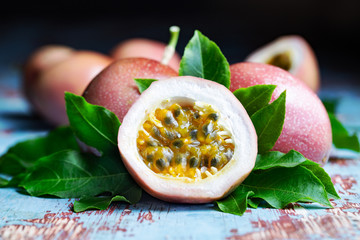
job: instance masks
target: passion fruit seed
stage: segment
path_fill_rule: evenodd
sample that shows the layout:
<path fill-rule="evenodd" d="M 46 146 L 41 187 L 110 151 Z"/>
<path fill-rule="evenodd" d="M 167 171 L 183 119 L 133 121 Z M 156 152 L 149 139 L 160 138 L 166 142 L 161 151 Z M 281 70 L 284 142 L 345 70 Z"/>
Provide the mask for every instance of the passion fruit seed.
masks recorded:
<path fill-rule="evenodd" d="M 161 135 L 160 130 L 155 126 L 151 129 L 153 130 L 153 134 L 158 137 L 162 136 Z"/>
<path fill-rule="evenodd" d="M 157 109 L 148 115 L 138 133 L 137 144 L 138 151 L 143 161 L 149 168 L 155 172 L 166 176 L 181 177 L 186 177 L 194 179 L 208 177 L 216 173 L 226 165 L 231 159 L 233 155 L 235 147 L 229 131 L 219 124 L 220 114 L 209 105 L 205 104 L 198 104 L 182 106 L 174 102 L 171 106 Z"/>
<path fill-rule="evenodd" d="M 212 113 L 208 115 L 208 119 L 210 119 L 214 121 L 217 121 L 219 117 L 219 114 L 217 113 Z"/>
<path fill-rule="evenodd" d="M 220 160 L 216 157 L 212 158 L 211 162 L 211 166 L 216 167 L 218 164 Z"/>
<path fill-rule="evenodd" d="M 146 157 L 146 158 L 148 162 L 152 162 L 154 158 L 154 155 L 152 154 L 148 154 Z"/>
<path fill-rule="evenodd" d="M 184 157 L 183 154 L 177 154 L 173 160 L 173 162 L 175 166 L 183 163 L 184 159 L 186 161 L 185 155 Z"/>
<path fill-rule="evenodd" d="M 180 106 L 176 106 L 176 108 L 174 110 L 174 116 L 177 117 L 182 113 L 181 108 Z"/>
<path fill-rule="evenodd" d="M 198 130 L 196 129 L 192 129 L 189 134 L 191 138 L 191 139 L 196 140 L 197 138 L 197 134 Z"/>
<path fill-rule="evenodd" d="M 199 161 L 198 158 L 194 157 L 191 157 L 189 160 L 189 165 L 191 168 L 195 168 L 199 165 Z"/>
<path fill-rule="evenodd" d="M 207 123 L 202 127 L 204 135 L 207 136 L 213 131 L 213 122 L 211 121 Z"/>
<path fill-rule="evenodd" d="M 157 146 L 157 143 L 154 141 L 150 141 L 152 140 L 148 141 L 147 142 L 147 146 L 149 146 L 153 147 Z"/>
<path fill-rule="evenodd" d="M 160 158 L 157 160 L 156 161 L 156 167 L 161 171 L 163 171 L 165 167 L 166 163 L 164 159 Z"/>
<path fill-rule="evenodd" d="M 197 119 L 201 117 L 200 116 L 198 112 L 195 112 L 193 116 L 196 120 Z"/>
<path fill-rule="evenodd" d="M 175 139 L 177 140 L 173 141 L 172 145 L 177 148 L 181 148 L 184 144 L 183 140 L 179 139 Z"/>

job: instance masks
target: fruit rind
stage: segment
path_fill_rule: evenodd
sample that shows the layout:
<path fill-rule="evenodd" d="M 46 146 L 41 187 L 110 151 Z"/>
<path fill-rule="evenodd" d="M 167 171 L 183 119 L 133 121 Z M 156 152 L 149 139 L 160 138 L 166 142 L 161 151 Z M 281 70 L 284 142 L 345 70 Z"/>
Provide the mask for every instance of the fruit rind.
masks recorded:
<path fill-rule="evenodd" d="M 173 202 L 192 203 L 204 203 L 219 199 L 225 196 L 240 184 L 247 176 L 251 171 L 255 163 L 257 152 L 257 136 L 253 125 L 250 119 L 242 105 L 228 89 L 221 85 L 211 81 L 193 77 L 174 77 L 163 81 L 154 82 L 141 96 L 130 109 L 125 117 L 119 130 L 118 141 L 118 145 L 125 165 L 130 173 L 142 188 L 152 195 L 160 199 Z M 140 125 L 150 111 L 154 109 L 165 99 L 171 99 L 175 97 L 180 97 L 183 99 L 192 99 L 198 101 L 205 102 L 221 110 L 221 115 L 228 124 L 233 136 L 235 143 L 235 147 L 233 159 L 219 172 L 210 177 L 197 181 L 186 178 L 177 178 L 162 176 L 155 173 L 146 166 L 141 159 L 137 149 L 136 140 L 138 130 Z"/>

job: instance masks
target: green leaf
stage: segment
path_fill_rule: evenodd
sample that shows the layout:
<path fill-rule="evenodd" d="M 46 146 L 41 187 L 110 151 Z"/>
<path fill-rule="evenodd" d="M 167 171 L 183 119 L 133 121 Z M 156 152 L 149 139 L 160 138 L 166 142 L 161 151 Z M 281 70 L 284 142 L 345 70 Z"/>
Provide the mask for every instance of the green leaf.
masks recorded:
<path fill-rule="evenodd" d="M 327 193 L 321 181 L 308 169 L 302 166 L 299 166 L 291 168 L 285 168 L 281 167 L 263 171 L 252 172 L 239 187 L 244 188 L 242 191 L 252 191 L 255 193 L 252 197 L 263 199 L 274 208 L 282 208 L 291 203 L 299 201 L 310 201 L 317 202 L 325 206 L 332 207 L 331 203 L 329 202 Z"/>
<path fill-rule="evenodd" d="M 322 167 L 318 164 L 306 164 L 309 162 L 304 162 L 302 165 L 311 171 L 322 183 L 325 188 L 325 189 L 328 194 L 328 198 L 339 199 L 341 199 L 340 198 L 335 189 L 330 177 Z"/>
<path fill-rule="evenodd" d="M 322 103 L 323 103 L 328 113 L 330 113 L 335 114 L 336 112 L 337 107 L 339 102 L 339 99 L 322 99 Z"/>
<path fill-rule="evenodd" d="M 97 195 L 106 192 L 113 194 L 132 194 L 131 191 L 138 192 L 138 187 L 124 167 L 119 154 L 113 156 L 109 155 L 105 155 L 101 157 L 97 157 L 91 154 L 87 154 L 72 150 L 64 150 L 39 159 L 29 171 L 29 173 L 22 181 L 19 186 L 24 188 L 29 194 L 34 196 L 51 195 L 57 196 L 63 198 L 88 197 Z"/>
<path fill-rule="evenodd" d="M 301 201 L 306 201 L 317 202 L 325 206 L 332 207 L 328 199 L 331 198 L 339 198 L 339 197 L 331 181 L 330 177 L 320 165 L 307 159 L 301 154 L 295 150 L 291 150 L 286 154 L 274 151 L 258 155 L 253 171 L 237 189 L 225 199 L 218 201 L 219 209 L 225 212 L 241 215 L 246 209 L 237 207 L 236 204 L 243 206 L 244 202 L 251 207 L 257 208 L 261 201 L 265 201 L 271 206 L 277 208 L 282 208 L 291 203 Z M 246 193 L 253 193 L 247 196 Z"/>
<path fill-rule="evenodd" d="M 259 110 L 252 115 L 251 119 L 255 127 L 258 138 L 258 151 L 260 154 L 268 151 L 273 148 L 273 147 L 281 133 L 285 117 L 285 110 L 286 94 L 285 90 L 277 99 L 267 106 Z"/>
<path fill-rule="evenodd" d="M 247 208 L 249 196 L 250 198 L 255 193 L 251 191 L 246 191 L 243 187 L 239 187 L 234 191 L 227 197 L 221 200 L 215 202 L 221 211 L 226 212 L 224 213 L 229 213 L 237 215 L 243 215 Z"/>
<path fill-rule="evenodd" d="M 330 120 L 332 129 L 332 133 L 333 143 L 334 144 L 336 148 L 345 149 L 349 149 L 358 152 L 360 152 L 360 145 L 359 140 L 356 134 L 350 135 L 349 133 L 342 123 L 338 120 L 334 114 L 328 112 Z"/>
<path fill-rule="evenodd" d="M 0 176 L 0 188 L 5 187 L 8 185 L 9 182 L 10 181 Z"/>
<path fill-rule="evenodd" d="M 79 146 L 74 134 L 72 130 L 69 126 L 64 126 L 66 127 L 59 127 L 49 132 L 44 141 L 45 141 L 45 147 L 44 145 L 45 151 L 45 155 L 43 156 L 47 155 L 60 151 L 68 149 L 77 150 L 79 150 Z M 34 149 L 31 150 L 34 151 Z"/>
<path fill-rule="evenodd" d="M 151 84 L 153 82 L 158 80 L 154 79 L 134 79 L 135 82 L 138 88 L 140 93 L 141 93 L 147 89 Z"/>
<path fill-rule="evenodd" d="M 303 166 L 310 170 L 322 183 L 324 186 L 326 191 L 332 199 L 333 198 L 338 199 L 339 197 L 336 191 L 329 175 L 325 171 L 319 164 L 314 162 L 307 159 L 300 153 L 294 150 L 290 150 L 287 154 L 281 153 L 282 152 L 273 151 L 257 156 L 256 164 L 253 171 L 260 170 L 265 170 L 277 167 L 281 167 L 290 168 L 298 166 Z"/>
<path fill-rule="evenodd" d="M 40 158 L 56 152 L 61 150 L 70 149 L 78 150 L 79 148 L 74 135 L 72 131 L 69 127 L 60 127 L 50 132 L 45 136 L 40 137 L 20 142 L 15 145 L 8 150 L 4 155 L 0 157 L 0 172 L 8 174 L 13 176 L 26 171 L 30 167 L 34 164 L 36 160 Z"/>
<path fill-rule="evenodd" d="M 5 187 L 12 187 L 16 188 L 20 186 L 19 185 L 28 174 L 29 173 L 24 172 L 22 173 L 21 173 L 13 177 L 12 178 Z"/>
<path fill-rule="evenodd" d="M 134 184 L 132 188 L 130 188 L 126 191 L 123 192 L 122 195 L 110 196 L 104 196 L 86 197 L 74 202 L 74 212 L 81 212 L 90 209 L 96 209 L 103 210 L 107 209 L 112 202 L 119 201 L 128 202 L 126 203 L 134 204 L 141 200 L 140 199 L 142 194 L 142 189 L 136 185 Z"/>
<path fill-rule="evenodd" d="M 248 201 L 248 206 L 255 209 L 258 208 L 258 207 L 260 204 L 262 200 L 263 199 L 257 198 L 249 198 Z"/>
<path fill-rule="evenodd" d="M 117 151 L 117 135 L 120 124 L 119 120 L 115 114 L 103 107 L 87 103 L 83 97 L 67 92 L 65 94 L 67 114 L 69 119 L 70 125 L 76 135 L 81 141 L 90 146 L 95 148 L 102 153 L 107 153 Z"/>
<path fill-rule="evenodd" d="M 118 196 L 107 196 L 91 197 L 83 198 L 79 200 L 74 202 L 74 212 L 82 212 L 91 209 L 106 210 L 112 202 L 119 201 L 130 203 L 125 197 L 117 195 Z"/>
<path fill-rule="evenodd" d="M 258 154 L 255 165 L 253 171 L 256 170 L 264 170 L 276 167 L 284 167 L 289 168 L 301 165 L 301 164 L 305 163 L 308 165 L 318 165 L 318 164 L 307 159 L 300 153 L 294 150 L 291 150 L 286 154 L 276 151 L 271 151 L 264 154 Z"/>
<path fill-rule="evenodd" d="M 256 85 L 246 88 L 241 88 L 234 91 L 233 93 L 242 104 L 246 110 L 249 116 L 251 116 L 256 112 L 262 108 L 267 106 L 271 99 L 272 94 L 276 87 L 276 85 Z"/>
<path fill-rule="evenodd" d="M 206 37 L 200 31 L 196 30 L 194 35 L 185 48 L 183 56 L 180 63 L 179 76 L 193 76 L 202 78 L 214 81 L 223 85 L 228 88 L 230 87 L 230 71 L 229 64 L 227 60 L 217 45 Z"/>

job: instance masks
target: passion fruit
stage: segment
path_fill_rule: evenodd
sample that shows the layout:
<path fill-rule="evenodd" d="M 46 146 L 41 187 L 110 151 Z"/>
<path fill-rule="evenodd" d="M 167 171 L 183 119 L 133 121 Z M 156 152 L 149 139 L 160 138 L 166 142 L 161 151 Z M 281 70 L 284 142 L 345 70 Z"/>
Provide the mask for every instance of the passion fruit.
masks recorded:
<path fill-rule="evenodd" d="M 146 78 L 162 80 L 174 76 L 178 76 L 177 72 L 168 66 L 164 65 L 157 61 L 144 58 L 127 58 L 115 61 L 98 74 L 90 83 L 84 91 L 83 96 L 89 103 L 102 106 L 115 113 L 121 122 L 128 110 L 140 95 L 138 88 L 134 80 L 136 78 Z"/>
<path fill-rule="evenodd" d="M 248 62 L 267 63 L 281 68 L 289 72 L 297 78 L 301 80 L 314 91 L 317 92 L 320 87 L 320 77 L 318 63 L 315 53 L 309 43 L 302 37 L 298 35 L 286 35 L 278 38 L 258 49 L 251 53 L 244 61 Z"/>
<path fill-rule="evenodd" d="M 118 141 L 119 149 L 126 167 L 132 176 L 143 189 L 153 196 L 166 201 L 185 203 L 204 203 L 216 200 L 225 196 L 238 186 L 250 173 L 255 163 L 257 152 L 257 136 L 253 125 L 244 107 L 227 88 L 215 82 L 194 77 L 184 76 L 154 82 L 138 99 L 132 106 L 124 118 L 119 130 Z"/>
<path fill-rule="evenodd" d="M 110 56 L 115 59 L 134 58 L 140 58 L 138 57 L 152 59 L 160 62 L 162 59 L 167 45 L 164 43 L 159 41 L 148 39 L 138 38 L 129 39 L 124 41 L 120 43 L 111 51 Z M 178 71 L 180 63 L 181 57 L 176 51 L 168 63 L 168 65 L 172 68 L 177 71 Z"/>
<path fill-rule="evenodd" d="M 239 88 L 253 86 L 259 84 L 270 84 L 277 85 L 272 97 L 272 101 L 276 99 L 286 89 L 286 110 L 285 119 L 282 132 L 274 146 L 273 150 L 286 153 L 292 149 L 301 153 L 307 158 L 323 165 L 328 161 L 332 144 L 332 135 L 330 121 L 326 109 L 319 98 L 308 86 L 288 72 L 278 67 L 261 63 L 248 63 L 244 62 L 234 64 L 230 66 L 231 76 L 231 83 L 230 90 L 234 91 Z"/>

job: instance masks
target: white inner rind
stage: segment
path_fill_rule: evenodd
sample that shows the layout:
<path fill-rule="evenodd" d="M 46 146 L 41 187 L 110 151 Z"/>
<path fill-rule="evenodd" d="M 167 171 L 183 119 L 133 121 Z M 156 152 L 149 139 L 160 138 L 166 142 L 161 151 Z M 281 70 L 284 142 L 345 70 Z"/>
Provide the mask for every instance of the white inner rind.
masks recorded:
<path fill-rule="evenodd" d="M 293 73 L 297 69 L 302 62 L 304 57 L 304 52 L 303 54 L 301 43 L 295 39 L 289 41 L 289 39 L 285 37 L 275 40 L 260 48 L 253 53 L 244 60 L 250 62 L 262 63 L 266 63 L 274 56 L 285 52 L 289 52 L 291 61 L 291 66 L 288 72 Z"/>
<path fill-rule="evenodd" d="M 251 171 L 255 163 L 257 152 L 257 139 L 254 127 L 250 119 L 242 105 L 228 89 L 214 82 L 192 77 L 175 77 L 167 80 L 158 81 L 151 84 L 151 85 L 134 104 L 126 115 L 120 128 L 118 141 L 120 152 L 125 159 L 124 163 L 129 171 L 143 188 L 153 195 L 162 199 L 181 202 L 205 202 L 221 198 L 228 192 L 241 183 L 244 179 Z M 136 141 L 138 131 L 149 113 L 158 107 L 167 99 L 192 99 L 209 104 L 215 109 L 220 109 L 222 121 L 226 124 L 226 128 L 231 132 L 235 147 L 233 157 L 220 171 L 212 176 L 196 181 L 194 179 L 169 177 L 157 174 L 147 167 L 140 156 L 138 152 Z"/>

